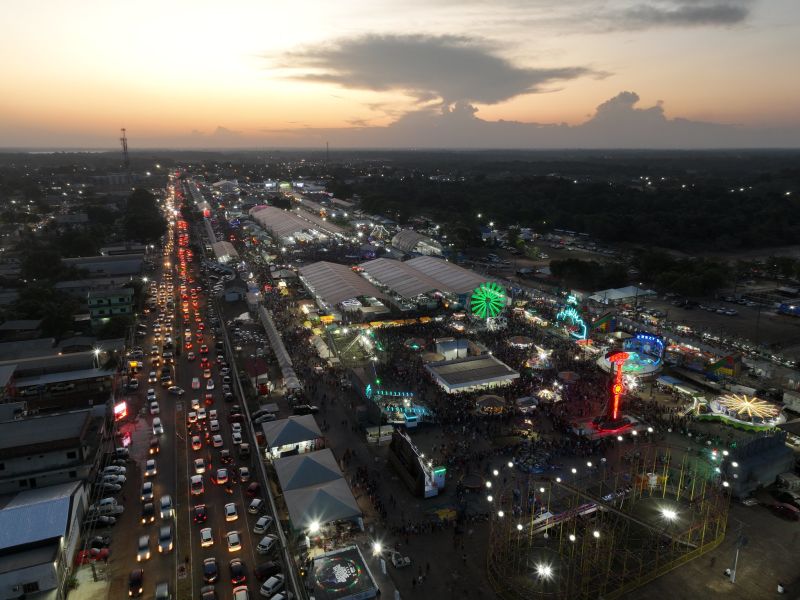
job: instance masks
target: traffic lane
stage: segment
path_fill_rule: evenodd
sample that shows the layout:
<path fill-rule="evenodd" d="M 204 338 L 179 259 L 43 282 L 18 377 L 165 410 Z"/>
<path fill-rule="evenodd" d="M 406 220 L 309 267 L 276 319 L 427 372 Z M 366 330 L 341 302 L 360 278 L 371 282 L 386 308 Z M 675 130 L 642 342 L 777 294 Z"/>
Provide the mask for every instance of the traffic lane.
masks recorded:
<path fill-rule="evenodd" d="M 253 593 L 257 592 L 257 583 L 251 573 L 258 561 L 254 549 L 258 540 L 254 540 L 252 529 L 255 519 L 247 513 L 248 499 L 240 482 L 233 485 L 233 494 L 228 493 L 224 486 L 213 484 L 212 475 L 220 468 L 226 468 L 238 479 L 238 470 L 240 466 L 247 466 L 252 470 L 250 459 L 245 460 L 238 458 L 238 448 L 232 444 L 232 428 L 227 419 L 228 408 L 222 400 L 220 392 L 215 389 L 213 393 L 215 398 L 214 404 L 206 408 L 217 410 L 221 428 L 219 432 L 225 444 L 222 448 L 216 449 L 206 442 L 204 433 L 209 428 L 206 421 L 201 437 L 204 445 L 200 451 L 192 451 L 192 458 L 211 458 L 212 467 L 203 475 L 205 492 L 202 498 L 198 496 L 194 504 L 205 503 L 208 511 L 208 520 L 203 524 L 194 525 L 195 529 L 192 564 L 195 575 L 195 585 L 204 585 L 202 574 L 203 559 L 212 557 L 216 558 L 220 574 L 219 589 L 225 589 L 230 583 L 228 566 L 230 559 L 239 558 L 245 563 L 247 578 L 247 586 L 252 588 Z M 226 532 L 234 530 L 239 531 L 242 539 L 242 550 L 232 553 L 227 551 L 225 540 Z M 211 527 L 215 541 L 214 546 L 202 549 L 199 544 L 199 530 L 204 527 Z M 236 521 L 226 522 L 224 514 L 224 505 L 232 501 L 236 506 L 239 517 Z M 220 459 L 221 450 L 228 448 L 234 464 L 223 465 Z M 213 377 L 219 382 L 219 374 L 216 367 L 212 367 Z M 209 431 L 209 436 L 214 435 Z"/>

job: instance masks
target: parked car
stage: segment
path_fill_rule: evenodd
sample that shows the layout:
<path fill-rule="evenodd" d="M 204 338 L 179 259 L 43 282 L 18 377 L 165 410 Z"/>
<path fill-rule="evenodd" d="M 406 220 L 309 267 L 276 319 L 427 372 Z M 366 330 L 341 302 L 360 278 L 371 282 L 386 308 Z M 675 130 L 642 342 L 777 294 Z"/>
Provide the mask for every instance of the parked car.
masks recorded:
<path fill-rule="evenodd" d="M 259 542 L 256 547 L 256 552 L 263 555 L 269 553 L 276 546 L 277 540 L 277 536 L 269 534 L 262 538 Z"/>

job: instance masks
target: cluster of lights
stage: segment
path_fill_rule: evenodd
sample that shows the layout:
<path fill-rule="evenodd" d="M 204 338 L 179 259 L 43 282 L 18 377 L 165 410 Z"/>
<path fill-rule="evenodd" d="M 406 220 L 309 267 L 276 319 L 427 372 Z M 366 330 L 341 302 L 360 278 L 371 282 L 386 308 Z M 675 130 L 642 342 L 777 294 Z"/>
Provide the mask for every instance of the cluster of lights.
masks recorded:
<path fill-rule="evenodd" d="M 778 407 L 772 404 L 754 397 L 736 393 L 723 396 L 719 399 L 721 405 L 741 416 L 746 415 L 751 418 L 756 417 L 764 419 L 775 417 L 779 412 Z"/>

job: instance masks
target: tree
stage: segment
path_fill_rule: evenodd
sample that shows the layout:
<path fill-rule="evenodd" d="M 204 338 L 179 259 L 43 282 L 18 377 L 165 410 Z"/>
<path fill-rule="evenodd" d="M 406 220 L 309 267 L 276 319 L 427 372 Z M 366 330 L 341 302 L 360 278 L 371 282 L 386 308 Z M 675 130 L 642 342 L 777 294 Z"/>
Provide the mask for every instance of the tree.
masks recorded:
<path fill-rule="evenodd" d="M 137 187 L 128 199 L 124 220 L 125 231 L 128 239 L 135 240 L 145 243 L 155 242 L 161 238 L 166 231 L 166 221 L 152 194 L 146 190 Z"/>
<path fill-rule="evenodd" d="M 116 315 L 111 317 L 99 327 L 96 334 L 99 339 L 114 339 L 126 337 L 128 330 L 132 324 L 133 321 L 131 317 L 126 315 Z"/>

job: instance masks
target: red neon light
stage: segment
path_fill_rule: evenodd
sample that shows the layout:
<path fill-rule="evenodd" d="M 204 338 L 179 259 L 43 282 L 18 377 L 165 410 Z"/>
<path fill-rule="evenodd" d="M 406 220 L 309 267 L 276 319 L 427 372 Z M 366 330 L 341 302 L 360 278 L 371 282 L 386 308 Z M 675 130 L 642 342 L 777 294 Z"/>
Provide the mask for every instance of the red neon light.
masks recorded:
<path fill-rule="evenodd" d="M 619 419 L 619 411 L 622 395 L 624 391 L 623 374 L 622 370 L 624 362 L 629 358 L 629 354 L 625 352 L 615 352 L 610 354 L 606 357 L 614 367 L 615 371 L 615 378 L 612 387 L 612 401 L 610 407 L 609 416 L 612 421 Z"/>

